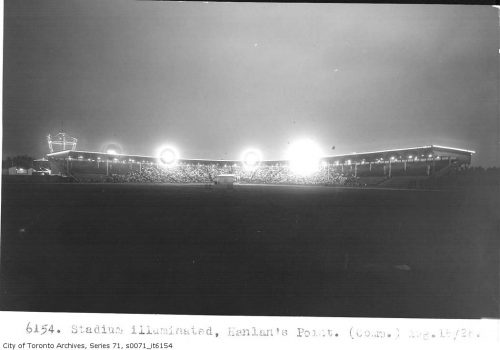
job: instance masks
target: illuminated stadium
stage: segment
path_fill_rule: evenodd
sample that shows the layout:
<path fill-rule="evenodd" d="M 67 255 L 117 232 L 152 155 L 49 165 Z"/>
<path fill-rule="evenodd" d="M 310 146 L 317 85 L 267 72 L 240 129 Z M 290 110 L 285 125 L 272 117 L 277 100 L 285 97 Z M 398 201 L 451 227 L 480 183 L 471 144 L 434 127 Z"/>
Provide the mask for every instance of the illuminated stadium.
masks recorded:
<path fill-rule="evenodd" d="M 396 335 L 394 331 L 378 327 L 379 318 L 500 318 L 500 147 L 498 136 L 498 15 L 488 6 L 351 6 L 347 4 L 295 4 L 151 1 L 8 1 L 5 8 L 4 73 L 1 205 L 0 310 L 39 312 L 192 315 L 216 315 L 297 317 L 298 327 L 302 317 L 373 317 L 377 327 L 341 321 L 338 339 L 327 339 L 329 349 L 348 340 L 350 327 Z M 263 327 L 291 328 L 276 318 L 265 322 L 244 320 Z M 88 315 L 88 319 L 114 327 L 121 324 L 121 315 L 114 321 Z M 311 329 L 330 328 L 327 318 L 321 325 L 311 318 Z M 295 346 L 315 345 L 319 337 L 309 337 Z M 221 327 L 216 342 L 229 339 Z M 168 339 L 181 349 L 185 339 Z M 295 339 L 276 336 L 291 344 Z"/>
<path fill-rule="evenodd" d="M 263 160 L 260 150 L 252 149 L 243 152 L 240 159 L 234 160 L 187 159 L 178 157 L 178 151 L 172 147 L 164 147 L 157 151 L 155 156 L 145 156 L 121 154 L 113 150 L 105 152 L 92 152 L 71 150 L 49 153 L 46 157 L 52 172 L 72 179 L 78 182 L 109 182 L 124 183 L 128 182 L 167 183 L 212 183 L 218 175 L 234 174 L 238 183 L 273 184 L 304 184 L 398 187 L 414 188 L 430 186 L 435 179 L 469 166 L 474 151 L 435 145 L 328 156 L 324 156 L 315 149 L 315 144 L 299 143 L 291 146 L 287 154 L 286 160 Z"/>
<path fill-rule="evenodd" d="M 498 295 L 496 245 L 484 244 L 495 239 L 498 201 L 498 177 L 493 173 L 475 171 L 470 165 L 474 151 L 435 145 L 325 156 L 311 140 L 301 140 L 290 145 L 282 160 L 263 159 L 265 152 L 255 148 L 242 149 L 237 159 L 193 159 L 184 157 L 177 147 L 166 144 L 146 156 L 123 154 L 119 145 L 107 145 L 101 152 L 79 151 L 71 148 L 47 154 L 40 163 L 51 170 L 51 176 L 14 176 L 3 188 L 3 200 L 10 204 L 2 208 L 4 246 L 11 246 L 4 255 L 5 304 L 13 310 L 197 314 L 364 317 L 490 317 L 499 315 L 492 296 Z M 17 281 L 19 269 L 36 271 L 36 276 L 26 283 Z"/>
<path fill-rule="evenodd" d="M 435 145 L 313 158 L 303 149 L 316 150 L 301 142 L 287 153 L 287 160 L 263 160 L 260 150 L 248 149 L 241 152 L 239 160 L 184 159 L 171 145 L 161 148 L 152 156 L 127 155 L 108 149 L 105 153 L 68 150 L 47 154 L 45 161 L 55 176 L 18 176 L 13 179 L 31 179 L 32 183 L 4 183 L 3 190 L 2 225 L 3 240 L 3 302 L 10 310 L 139 313 L 363 317 L 441 317 L 445 318 L 498 317 L 497 301 L 498 245 L 486 243 L 497 241 L 498 176 L 479 173 L 469 166 L 473 151 Z M 218 185 L 228 178 L 240 185 L 227 187 Z"/>

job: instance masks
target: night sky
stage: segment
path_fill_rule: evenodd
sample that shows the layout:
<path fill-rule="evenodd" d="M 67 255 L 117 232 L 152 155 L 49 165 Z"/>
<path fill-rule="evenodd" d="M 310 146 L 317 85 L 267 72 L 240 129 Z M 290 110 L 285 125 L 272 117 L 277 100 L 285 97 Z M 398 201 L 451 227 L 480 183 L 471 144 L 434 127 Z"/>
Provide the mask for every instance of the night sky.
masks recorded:
<path fill-rule="evenodd" d="M 289 143 L 304 136 L 316 140 L 327 155 L 434 144 L 477 150 L 473 165 L 499 166 L 499 64 L 498 10 L 489 6 L 293 4 L 134 2 L 125 1 L 5 0 L 4 63 L 3 157 L 25 153 L 37 158 L 48 152 L 46 136 L 62 129 L 79 140 L 78 150 L 98 151 L 108 142 L 119 143 L 127 154 L 152 155 L 163 143 L 176 144 L 183 158 L 237 159 L 245 147 L 261 148 L 265 160 L 283 158 Z"/>

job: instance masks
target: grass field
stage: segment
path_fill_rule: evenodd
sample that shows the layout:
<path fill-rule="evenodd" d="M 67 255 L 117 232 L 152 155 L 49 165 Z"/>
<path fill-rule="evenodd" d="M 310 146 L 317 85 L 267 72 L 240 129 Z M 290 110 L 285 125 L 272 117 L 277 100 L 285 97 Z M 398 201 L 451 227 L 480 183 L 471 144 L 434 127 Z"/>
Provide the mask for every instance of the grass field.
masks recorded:
<path fill-rule="evenodd" d="M 221 190 L 196 185 L 68 184 L 2 184 L 1 310 L 191 314 L 337 316 L 362 317 L 419 317 L 458 318 L 499 317 L 499 189 L 491 188 L 447 192 L 287 186 L 237 186 L 232 190 Z"/>

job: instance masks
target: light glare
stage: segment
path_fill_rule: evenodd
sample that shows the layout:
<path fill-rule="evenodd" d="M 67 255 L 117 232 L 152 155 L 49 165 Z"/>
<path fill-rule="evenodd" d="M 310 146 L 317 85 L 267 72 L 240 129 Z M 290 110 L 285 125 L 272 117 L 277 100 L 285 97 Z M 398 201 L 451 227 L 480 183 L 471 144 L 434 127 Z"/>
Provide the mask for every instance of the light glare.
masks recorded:
<path fill-rule="evenodd" d="M 119 144 L 115 142 L 111 142 L 113 143 L 108 143 L 104 145 L 101 149 L 102 152 L 105 153 L 112 155 L 118 155 L 123 153 L 123 149 L 120 144 Z"/>
<path fill-rule="evenodd" d="M 163 166 L 168 167 L 176 165 L 178 158 L 178 153 L 176 149 L 174 147 L 170 146 L 163 146 L 158 150 L 157 155 L 158 163 Z"/>
<path fill-rule="evenodd" d="M 256 149 L 246 149 L 242 154 L 241 159 L 244 166 L 244 167 L 249 168 L 253 168 L 257 166 L 258 166 L 262 159 L 262 155 L 260 151 Z"/>
<path fill-rule="evenodd" d="M 308 139 L 304 139 L 306 140 L 301 140 L 294 143 L 288 148 L 287 158 L 289 162 L 290 169 L 295 173 L 299 175 L 306 176 L 311 174 L 319 170 L 320 162 L 322 155 L 321 149 L 316 143 Z"/>

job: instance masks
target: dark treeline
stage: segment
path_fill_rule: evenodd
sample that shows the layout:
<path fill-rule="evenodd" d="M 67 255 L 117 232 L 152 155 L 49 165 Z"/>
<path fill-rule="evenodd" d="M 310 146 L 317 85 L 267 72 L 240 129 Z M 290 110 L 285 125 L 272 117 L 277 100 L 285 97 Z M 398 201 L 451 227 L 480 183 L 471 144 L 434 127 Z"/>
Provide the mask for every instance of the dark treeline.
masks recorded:
<path fill-rule="evenodd" d="M 482 186 L 500 186 L 500 168 L 494 167 L 485 168 L 481 167 L 470 167 L 468 168 L 461 168 L 447 176 L 445 176 L 436 179 L 438 187 L 459 187 Z"/>
<path fill-rule="evenodd" d="M 34 159 L 31 157 L 27 155 L 17 155 L 19 156 L 11 157 L 7 157 L 6 159 L 2 160 L 2 169 L 6 169 L 11 167 L 28 168 L 32 168 Z"/>

